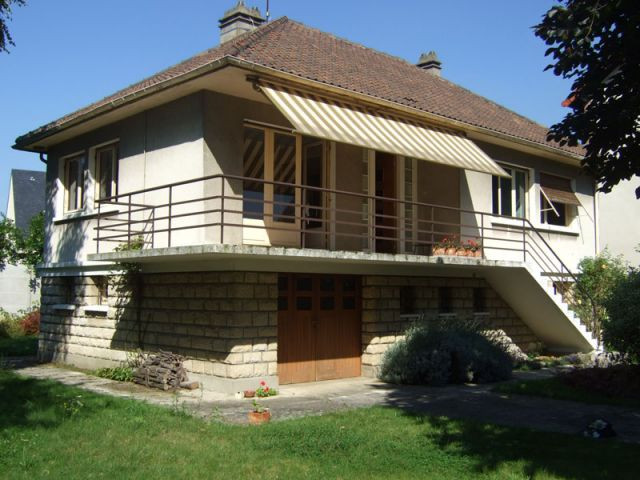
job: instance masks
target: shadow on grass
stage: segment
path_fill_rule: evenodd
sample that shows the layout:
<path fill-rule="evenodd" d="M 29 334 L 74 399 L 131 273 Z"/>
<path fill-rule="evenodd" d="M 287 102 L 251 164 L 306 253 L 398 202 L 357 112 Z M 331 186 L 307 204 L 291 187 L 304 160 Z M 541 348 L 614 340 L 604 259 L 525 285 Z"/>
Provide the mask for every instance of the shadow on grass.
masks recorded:
<path fill-rule="evenodd" d="M 0 370 L 0 431 L 18 426 L 30 428 L 44 427 L 49 428 L 56 427 L 68 419 L 88 416 L 98 411 L 101 403 L 108 404 L 110 399 L 106 397 L 99 402 L 95 402 L 95 395 L 65 386 L 56 382 L 22 377 L 6 370 Z"/>

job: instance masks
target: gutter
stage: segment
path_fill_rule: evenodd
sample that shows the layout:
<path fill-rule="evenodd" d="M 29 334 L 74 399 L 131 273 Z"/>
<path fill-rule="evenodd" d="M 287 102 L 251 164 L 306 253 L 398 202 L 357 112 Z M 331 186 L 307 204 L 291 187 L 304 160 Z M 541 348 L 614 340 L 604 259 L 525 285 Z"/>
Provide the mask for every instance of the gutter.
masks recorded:
<path fill-rule="evenodd" d="M 316 90 L 322 90 L 342 96 L 359 99 L 368 103 L 399 111 L 421 120 L 427 120 L 434 124 L 480 134 L 539 150 L 555 157 L 581 162 L 582 156 L 515 136 L 506 134 L 407 106 L 373 96 L 337 87 L 254 63 L 227 55 L 196 69 L 179 75 L 173 78 L 145 88 L 114 100 L 77 117 L 65 123 L 39 133 L 30 138 L 28 133 L 18 138 L 12 148 L 19 150 L 43 153 L 43 149 L 36 146 L 28 147 L 38 141 L 109 112 L 125 105 L 130 104 L 166 89 L 221 69 L 229 65 L 293 82 L 307 86 Z"/>

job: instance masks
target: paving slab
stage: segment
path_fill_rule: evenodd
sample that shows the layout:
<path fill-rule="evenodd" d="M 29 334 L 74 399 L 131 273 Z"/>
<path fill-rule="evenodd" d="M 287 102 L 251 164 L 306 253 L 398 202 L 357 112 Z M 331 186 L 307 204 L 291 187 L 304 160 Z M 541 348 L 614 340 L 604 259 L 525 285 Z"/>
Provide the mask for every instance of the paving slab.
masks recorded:
<path fill-rule="evenodd" d="M 491 391 L 492 385 L 455 385 L 443 387 L 403 386 L 386 384 L 374 379 L 358 378 L 282 386 L 278 396 L 257 400 L 271 410 L 273 421 L 279 421 L 361 407 L 383 406 L 401 409 L 410 414 L 425 414 L 460 419 L 467 419 L 507 426 L 530 428 L 543 431 L 578 434 L 594 419 L 603 418 L 612 424 L 620 440 L 640 443 L 640 409 L 601 405 L 594 405 L 529 396 L 497 394 Z M 132 384 L 94 377 L 84 373 L 52 365 L 34 365 L 15 368 L 17 373 L 35 378 L 49 379 L 97 393 L 130 398 L 171 408 L 180 408 L 202 418 L 240 424 L 247 424 L 247 412 L 251 409 L 252 399 L 236 399 L 231 395 L 196 390 L 171 393 Z M 550 369 L 534 372 L 517 372 L 517 378 L 545 378 L 555 374 Z"/>

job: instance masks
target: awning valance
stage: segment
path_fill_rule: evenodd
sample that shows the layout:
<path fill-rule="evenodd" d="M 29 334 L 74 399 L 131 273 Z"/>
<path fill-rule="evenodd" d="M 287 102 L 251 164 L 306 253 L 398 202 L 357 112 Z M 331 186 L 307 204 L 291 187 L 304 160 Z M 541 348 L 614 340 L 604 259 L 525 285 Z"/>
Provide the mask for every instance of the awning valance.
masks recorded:
<path fill-rule="evenodd" d="M 508 177 L 505 171 L 489 157 L 472 141 L 462 134 L 398 118 L 385 114 L 373 113 L 363 108 L 269 84 L 260 86 L 265 94 L 298 131 L 303 134 L 428 161 L 455 167 Z"/>
<path fill-rule="evenodd" d="M 578 199 L 572 189 L 570 180 L 565 178 L 544 173 L 540 173 L 540 188 L 549 201 L 578 206 L 581 205 Z"/>

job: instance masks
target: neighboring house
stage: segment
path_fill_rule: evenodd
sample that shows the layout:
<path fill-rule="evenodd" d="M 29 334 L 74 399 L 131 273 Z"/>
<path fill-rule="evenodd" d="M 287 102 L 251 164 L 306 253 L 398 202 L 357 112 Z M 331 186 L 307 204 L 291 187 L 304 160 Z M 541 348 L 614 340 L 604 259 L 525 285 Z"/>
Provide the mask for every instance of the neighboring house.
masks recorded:
<path fill-rule="evenodd" d="M 622 255 L 624 259 L 634 266 L 640 265 L 640 222 L 640 199 L 636 198 L 636 193 L 640 187 L 640 177 L 634 176 L 630 180 L 622 181 L 607 194 L 599 192 L 597 196 L 598 210 L 598 242 L 599 250 L 607 249 L 615 256 Z"/>
<path fill-rule="evenodd" d="M 221 19 L 221 45 L 16 139 L 15 148 L 47 154 L 47 238 L 43 274 L 41 357 L 91 367 L 125 360 L 127 349 L 170 350 L 186 355 L 188 371 L 208 388 L 236 392 L 263 379 L 278 384 L 375 374 L 384 352 L 420 312 L 430 317 L 478 317 L 503 330 L 526 350 L 590 351 L 597 341 L 570 311 L 554 288 L 570 282 L 579 258 L 596 253 L 594 181 L 580 170 L 581 150 L 548 142 L 546 128 L 440 77 L 441 64 L 432 52 L 415 65 L 284 18 L 266 24 L 256 9 L 247 9 L 241 2 Z M 483 244 L 476 257 L 434 255 L 442 240 L 450 237 Z M 143 273 L 130 292 L 107 279 L 121 260 L 138 265 Z M 142 250 L 115 248 L 140 237 L 145 241 Z"/>
<path fill-rule="evenodd" d="M 14 224 L 24 232 L 28 232 L 31 218 L 44 210 L 45 172 L 13 169 L 11 173 L 9 188 L 9 194 L 6 211 L 6 218 L 13 220 Z M 0 274 L 0 309 L 13 313 L 30 308 L 34 303 L 38 303 L 40 299 L 40 291 L 27 267 L 20 265 L 7 264 Z"/>

